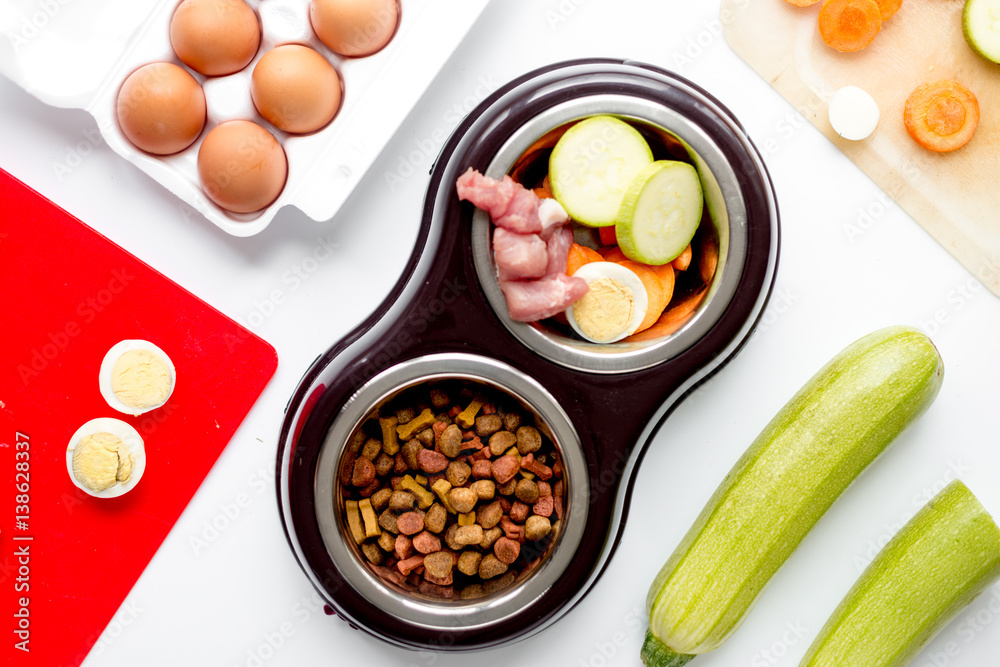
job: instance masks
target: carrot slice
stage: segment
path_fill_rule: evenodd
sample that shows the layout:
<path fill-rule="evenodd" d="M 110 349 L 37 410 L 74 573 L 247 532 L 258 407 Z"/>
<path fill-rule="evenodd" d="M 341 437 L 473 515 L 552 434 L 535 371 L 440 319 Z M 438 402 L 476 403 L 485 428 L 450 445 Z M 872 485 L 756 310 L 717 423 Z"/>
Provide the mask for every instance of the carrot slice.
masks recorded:
<path fill-rule="evenodd" d="M 649 266 L 628 260 L 617 262 L 637 275 L 646 289 L 648 299 L 646 315 L 635 332 L 640 332 L 655 324 L 667 304 L 661 280 Z"/>
<path fill-rule="evenodd" d="M 586 246 L 581 246 L 581 250 L 587 258 L 587 263 L 601 261 L 605 261 L 604 257 L 597 251 L 593 249 Z"/>
<path fill-rule="evenodd" d="M 883 22 L 889 19 L 898 11 L 902 4 L 902 0 L 877 0 L 881 16 Z"/>
<path fill-rule="evenodd" d="M 851 52 L 861 50 L 869 45 L 881 29 L 882 17 L 879 7 L 875 0 L 826 0 L 819 11 L 819 31 L 824 43 L 841 52 Z"/>
<path fill-rule="evenodd" d="M 904 108 L 904 124 L 909 134 L 918 145 L 930 151 L 941 153 L 957 150 L 966 144 L 972 137 L 978 125 L 980 114 L 979 105 L 975 95 L 963 85 L 955 81 L 941 80 L 920 85 L 909 95 Z"/>
<path fill-rule="evenodd" d="M 675 270 L 671 264 L 663 265 L 647 265 L 657 276 L 660 280 L 664 293 L 664 310 L 669 303 L 674 293 L 675 283 Z"/>
<path fill-rule="evenodd" d="M 697 308 L 703 300 L 708 291 L 708 287 L 704 287 L 663 313 L 653 326 L 626 338 L 621 342 L 639 342 L 653 340 L 672 334 L 681 328 L 693 315 Z"/>
<path fill-rule="evenodd" d="M 682 253 L 671 262 L 673 267 L 680 271 L 685 271 L 690 266 L 693 256 L 692 246 L 689 244 Z"/>
<path fill-rule="evenodd" d="M 618 246 L 611 246 L 607 252 L 601 252 L 605 261 L 615 262 L 619 263 L 625 261 L 631 261 Z"/>
<path fill-rule="evenodd" d="M 788 3 L 798 7 L 805 7 L 810 6 L 820 1 L 818 0 L 786 0 Z"/>
<path fill-rule="evenodd" d="M 571 276 L 582 266 L 588 263 L 586 256 L 583 252 L 583 246 L 580 245 L 574 242 L 570 247 L 567 257 L 567 261 L 566 274 Z"/>
<path fill-rule="evenodd" d="M 700 277 L 706 285 L 710 284 L 714 276 L 718 266 L 719 256 L 719 249 L 716 240 L 712 237 L 708 237 L 701 243 L 701 248 L 699 266 Z"/>
<path fill-rule="evenodd" d="M 538 187 L 533 189 L 534 194 L 540 198 L 540 199 L 553 198 L 551 191 L 543 187 Z"/>
<path fill-rule="evenodd" d="M 605 227 L 600 227 L 599 230 L 600 244 L 606 246 L 613 245 L 617 245 L 617 240 L 614 226 L 607 226 Z"/>

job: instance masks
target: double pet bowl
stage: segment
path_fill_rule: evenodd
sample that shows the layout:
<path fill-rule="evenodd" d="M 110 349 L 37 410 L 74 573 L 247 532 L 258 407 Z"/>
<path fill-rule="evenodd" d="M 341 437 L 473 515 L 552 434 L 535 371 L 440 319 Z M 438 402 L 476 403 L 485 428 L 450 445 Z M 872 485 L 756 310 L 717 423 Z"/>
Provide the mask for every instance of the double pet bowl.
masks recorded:
<path fill-rule="evenodd" d="M 637 464 L 661 423 L 681 399 L 739 352 L 763 310 L 773 282 L 778 252 L 778 213 L 773 189 L 761 157 L 731 113 L 704 91 L 677 75 L 635 62 L 585 60 L 558 64 L 529 73 L 498 90 L 464 120 L 443 149 L 433 169 L 415 249 L 398 284 L 373 314 L 314 363 L 301 382 L 287 408 L 278 450 L 278 491 L 280 512 L 289 543 L 306 576 L 336 613 L 351 624 L 398 646 L 462 650 L 498 645 L 530 636 L 556 621 L 582 599 L 603 572 L 620 539 Z M 706 295 L 689 321 L 673 334 L 651 341 L 596 346 L 567 336 L 557 328 L 511 321 L 498 283 L 490 249 L 488 216 L 456 198 L 454 182 L 469 166 L 498 179 L 555 128 L 594 114 L 615 114 L 682 149 L 701 174 L 719 260 Z M 408 388 L 441 380 L 467 380 L 504 393 L 543 424 L 560 454 L 565 490 L 562 524 L 547 554 L 507 587 L 479 597 L 442 599 L 400 589 L 372 572 L 356 548 L 343 515 L 338 473 L 352 435 L 373 412 Z"/>

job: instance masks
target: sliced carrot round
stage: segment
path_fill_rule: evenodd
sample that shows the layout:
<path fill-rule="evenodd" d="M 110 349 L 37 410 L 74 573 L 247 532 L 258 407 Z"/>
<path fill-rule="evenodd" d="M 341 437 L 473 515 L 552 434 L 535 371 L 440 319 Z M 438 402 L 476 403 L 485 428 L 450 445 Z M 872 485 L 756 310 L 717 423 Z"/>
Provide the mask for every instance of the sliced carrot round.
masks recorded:
<path fill-rule="evenodd" d="M 819 31 L 824 43 L 841 52 L 851 52 L 861 50 L 869 45 L 881 29 L 882 15 L 876 0 L 826 0 L 819 12 Z"/>
<path fill-rule="evenodd" d="M 818 0 L 786 0 L 788 3 L 798 7 L 805 7 L 810 6 L 820 1 Z"/>
<path fill-rule="evenodd" d="M 973 93 L 963 85 L 955 81 L 941 80 L 920 85 L 909 95 L 904 108 L 904 124 L 909 134 L 918 145 L 930 151 L 942 153 L 959 149 L 971 139 L 978 125 L 980 114 L 978 101 Z"/>
<path fill-rule="evenodd" d="M 885 21 L 889 19 L 898 11 L 902 4 L 902 0 L 876 0 L 879 7 L 882 21 Z"/>
<path fill-rule="evenodd" d="M 635 333 L 640 332 L 652 326 L 659 318 L 668 303 L 669 296 L 664 293 L 662 279 L 647 265 L 628 260 L 616 262 L 627 268 L 637 275 L 647 290 L 647 313 Z"/>

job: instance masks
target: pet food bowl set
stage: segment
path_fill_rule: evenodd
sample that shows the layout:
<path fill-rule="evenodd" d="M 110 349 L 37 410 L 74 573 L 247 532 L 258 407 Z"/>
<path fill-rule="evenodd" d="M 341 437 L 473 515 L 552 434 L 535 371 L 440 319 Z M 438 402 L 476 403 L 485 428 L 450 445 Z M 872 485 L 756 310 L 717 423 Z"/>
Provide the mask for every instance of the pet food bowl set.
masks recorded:
<path fill-rule="evenodd" d="M 444 147 L 433 169 L 415 249 L 397 285 L 371 316 L 319 358 L 306 373 L 288 405 L 277 452 L 279 510 L 289 543 L 305 574 L 336 614 L 356 627 L 393 644 L 413 648 L 469 650 L 520 640 L 546 628 L 575 606 L 598 580 L 620 540 L 637 466 L 660 425 L 681 399 L 739 352 L 761 314 L 773 284 L 778 254 L 778 211 L 772 185 L 760 155 L 732 114 L 705 91 L 675 74 L 640 63 L 609 60 L 582 60 L 556 64 L 527 74 L 496 91 L 463 121 Z M 489 217 L 455 195 L 455 179 L 470 167 L 500 179 L 551 130 L 592 114 L 616 114 L 683 152 L 700 172 L 719 256 L 718 267 L 693 317 L 675 333 L 654 341 L 597 345 L 570 338 L 557 328 L 511 321 L 498 283 L 489 246 Z M 351 435 L 373 410 L 411 386 L 442 379 L 464 379 L 504 392 L 539 420 L 560 452 L 567 497 L 560 529 L 546 558 L 507 587 L 481 597 L 444 599 L 406 592 L 382 580 L 361 560 L 339 511 L 338 472 Z"/>

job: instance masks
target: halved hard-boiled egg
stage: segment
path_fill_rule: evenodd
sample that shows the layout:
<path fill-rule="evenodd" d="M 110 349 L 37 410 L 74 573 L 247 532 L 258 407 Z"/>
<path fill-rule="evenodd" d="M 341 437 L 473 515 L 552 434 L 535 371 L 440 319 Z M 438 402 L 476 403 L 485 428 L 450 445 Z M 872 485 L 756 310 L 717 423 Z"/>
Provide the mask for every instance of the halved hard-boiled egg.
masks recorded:
<path fill-rule="evenodd" d="M 565 313 L 572 328 L 583 338 L 594 343 L 613 343 L 636 332 L 646 315 L 648 304 L 648 294 L 640 278 L 631 270 L 619 264 L 611 262 L 593 262 L 581 266 L 573 275 L 585 280 L 589 287 L 589 292 L 567 309 Z"/>
<path fill-rule="evenodd" d="M 67 468 L 71 479 L 78 488 L 95 497 L 108 498 L 120 496 L 131 490 L 142 477 L 146 463 L 146 458 L 143 440 L 134 428 L 121 420 L 110 418 L 98 418 L 87 422 L 72 435 L 66 451 Z"/>
<path fill-rule="evenodd" d="M 133 339 L 120 341 L 108 351 L 102 362 L 99 373 L 99 385 L 101 393 L 111 408 L 126 414 L 136 416 L 160 407 L 166 403 L 173 391 L 176 379 L 176 373 L 173 363 L 164 351 L 151 342 Z"/>

